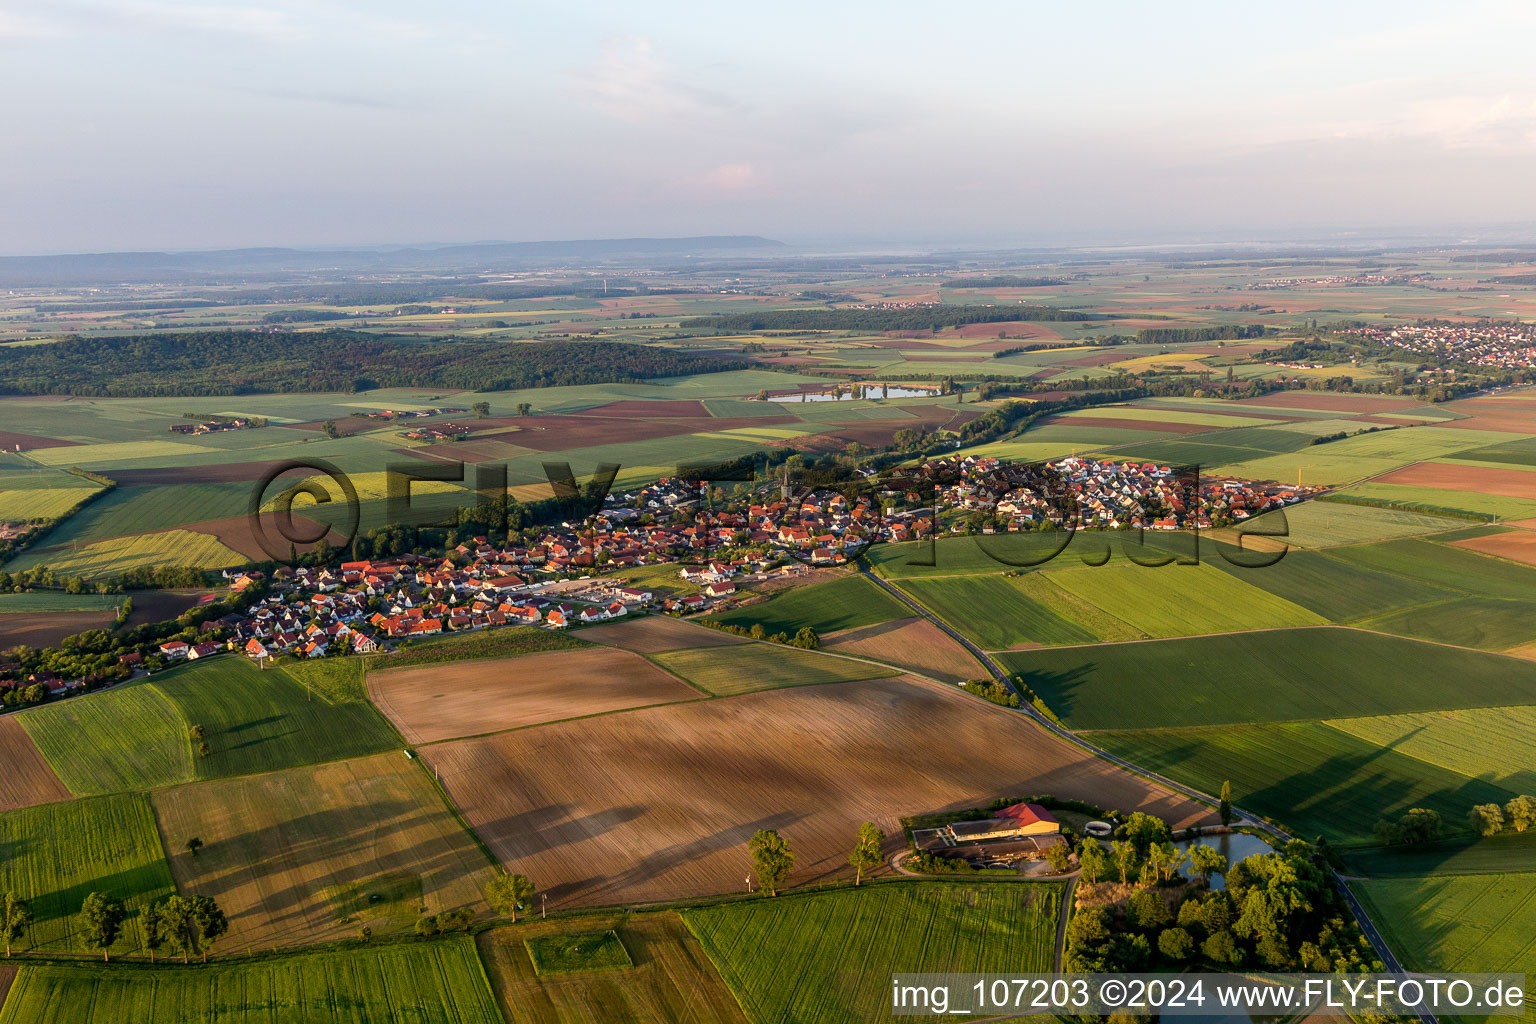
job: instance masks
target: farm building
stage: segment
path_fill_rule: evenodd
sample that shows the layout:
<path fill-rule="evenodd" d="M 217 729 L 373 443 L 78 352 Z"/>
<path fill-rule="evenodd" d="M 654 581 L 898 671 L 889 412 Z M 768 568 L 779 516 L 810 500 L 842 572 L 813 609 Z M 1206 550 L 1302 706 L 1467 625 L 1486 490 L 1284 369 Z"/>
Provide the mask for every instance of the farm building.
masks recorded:
<path fill-rule="evenodd" d="M 976 821 L 951 823 L 945 830 L 955 843 L 988 842 L 1037 836 L 1054 835 L 1060 832 L 1060 824 L 1039 804 L 1018 803 L 1003 809 L 993 818 Z"/>

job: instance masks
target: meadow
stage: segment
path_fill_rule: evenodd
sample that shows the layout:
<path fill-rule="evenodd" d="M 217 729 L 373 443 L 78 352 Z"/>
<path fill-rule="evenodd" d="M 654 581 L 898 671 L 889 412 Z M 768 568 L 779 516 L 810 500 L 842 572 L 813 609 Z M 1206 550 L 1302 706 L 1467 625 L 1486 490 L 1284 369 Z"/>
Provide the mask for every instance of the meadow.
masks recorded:
<path fill-rule="evenodd" d="M 898 674 L 896 669 L 765 642 L 728 647 L 678 650 L 652 655 L 657 664 L 711 695 L 726 696 L 779 688 L 882 678 Z"/>
<path fill-rule="evenodd" d="M 745 627 L 760 624 L 769 635 L 785 631 L 792 636 L 802 627 L 809 626 L 819 634 L 871 625 L 910 615 L 910 610 L 873 583 L 861 576 L 848 576 L 822 583 L 788 589 L 775 594 L 764 601 L 707 617 L 713 621 Z"/>
<path fill-rule="evenodd" d="M 773 899 L 684 910 L 683 916 L 754 1024 L 774 1024 L 791 1020 L 808 1024 L 840 1024 L 856 1020 L 875 1020 L 890 1012 L 891 975 L 896 972 L 1045 972 L 1052 966 L 1058 915 L 1062 912 L 1061 887 L 1048 884 L 897 882 L 831 892 L 799 894 Z"/>
<path fill-rule="evenodd" d="M 0 813 L 0 846 L 7 854 L 0 862 L 0 891 L 14 892 L 28 903 L 35 920 L 24 938 L 14 943 L 16 949 L 80 950 L 78 916 L 83 898 L 93 890 L 107 890 L 125 903 L 131 913 L 119 949 L 136 949 L 142 940 L 136 910 L 174 891 L 148 797 L 129 794 L 48 804 Z"/>
<path fill-rule="evenodd" d="M 282 956 L 253 962 L 216 962 L 194 970 L 133 965 L 39 965 L 22 968 L 0 1013 L 0 1024 L 24 1024 L 48 1018 L 83 1024 L 182 1024 L 194 1020 L 204 1024 L 248 1024 L 255 1021 L 325 1021 L 329 1024 L 501 1024 L 501 1018 L 471 938 L 462 936 L 434 941 Z"/>

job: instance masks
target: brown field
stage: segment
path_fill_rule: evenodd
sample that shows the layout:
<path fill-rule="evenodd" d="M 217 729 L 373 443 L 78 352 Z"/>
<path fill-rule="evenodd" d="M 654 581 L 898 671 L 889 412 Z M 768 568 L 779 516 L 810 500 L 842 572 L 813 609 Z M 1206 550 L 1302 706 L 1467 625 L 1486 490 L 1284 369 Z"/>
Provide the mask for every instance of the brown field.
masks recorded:
<path fill-rule="evenodd" d="M 2 1006 L 20 968 L 19 965 L 0 965 L 0 1004 Z"/>
<path fill-rule="evenodd" d="M 0 430 L 0 447 L 7 451 L 15 451 L 18 446 L 23 450 L 76 446 L 82 442 L 51 438 L 42 436 L 10 431 Z"/>
<path fill-rule="evenodd" d="M 10 613 L 0 614 L 0 651 L 18 645 L 24 645 L 37 648 L 52 646 L 68 636 L 88 630 L 109 626 L 115 617 L 111 610 L 95 611 Z"/>
<path fill-rule="evenodd" d="M 581 639 L 642 654 L 648 654 L 688 648 L 715 647 L 745 643 L 747 639 L 664 615 L 651 615 L 583 628 L 579 634 Z"/>
<path fill-rule="evenodd" d="M 1536 498 L 1536 472 L 1516 469 L 1505 470 L 1474 466 L 1426 462 L 1409 466 L 1377 478 L 1377 482 L 1408 485 L 1521 498 Z"/>
<path fill-rule="evenodd" d="M 448 743 L 431 748 L 426 757 L 469 822 L 508 869 L 535 877 L 557 907 L 655 901 L 736 891 L 750 867 L 744 843 L 757 828 L 778 828 L 799 855 L 793 885 L 845 876 L 848 844 L 861 821 L 876 821 L 900 847 L 901 815 L 971 807 L 1001 796 L 1049 793 L 1158 814 L 1178 827 L 1213 819 L 1211 810 L 1116 769 L 1034 726 L 1024 717 L 932 682 L 900 677 L 877 681 L 799 687 L 615 714 Z"/>
<path fill-rule="evenodd" d="M 152 794 L 153 803 L 179 891 L 213 896 L 231 919 L 227 948 L 298 944 L 352 938 L 363 923 L 379 934 L 410 930 L 424 905 L 431 914 L 467 904 L 486 914 L 480 891 L 494 872 L 468 833 L 459 824 L 422 768 L 395 751 L 364 758 L 265 774 L 184 785 Z M 196 835 L 206 844 L 194 858 L 184 849 L 185 837 Z"/>
<path fill-rule="evenodd" d="M 1123 358 L 1122 354 L 1111 352 L 1101 352 L 1062 360 L 1059 365 L 1077 367 L 1093 367 L 1105 365 L 1119 361 Z"/>
<path fill-rule="evenodd" d="M 698 691 L 636 654 L 610 647 L 438 664 L 368 673 L 367 688 L 373 701 L 412 743 L 426 743 L 619 710 L 701 698 Z"/>
<path fill-rule="evenodd" d="M 926 675 L 952 682 L 985 676 L 984 670 L 966 649 L 926 619 L 913 617 L 829 634 L 822 638 L 821 648 L 835 653 L 859 656 L 898 665 Z"/>
<path fill-rule="evenodd" d="M 1513 532 L 1451 542 L 1453 546 L 1463 547 L 1499 557 L 1536 566 L 1536 532 L 1526 531 Z"/>
<path fill-rule="evenodd" d="M 1416 406 L 1421 403 L 1409 398 L 1350 396 L 1351 395 L 1292 390 L 1274 393 L 1258 397 L 1238 400 L 1243 405 L 1358 413 L 1375 412 Z"/>
<path fill-rule="evenodd" d="M 1446 421 L 1440 424 L 1447 427 L 1475 430 L 1483 430 L 1528 435 L 1536 434 L 1536 412 L 1530 411 L 1510 412 L 1504 414 L 1480 413 L 1464 419 Z"/>
<path fill-rule="evenodd" d="M 110 476 L 122 487 L 183 484 L 258 481 L 277 468 L 290 464 L 285 460 L 267 460 L 204 465 L 155 468 L 114 470 Z M 295 482 L 307 476 L 315 475 L 320 471 L 300 467 L 283 474 L 284 483 Z"/>
<path fill-rule="evenodd" d="M 525 1024 L 748 1024 L 741 1008 L 696 939 L 675 911 L 627 915 L 622 913 L 587 915 L 565 920 L 534 921 L 516 928 L 496 928 L 480 934 L 476 940 L 493 990 L 507 1020 Z M 533 967 L 524 940 L 556 935 L 588 934 L 614 930 L 635 965 L 620 972 L 588 972 L 540 977 Z"/>
<path fill-rule="evenodd" d="M 68 800 L 74 797 L 53 772 L 15 716 L 9 715 L 0 719 L 0 763 L 5 767 L 0 774 L 0 811 L 7 811 L 39 804 Z"/>
<path fill-rule="evenodd" d="M 997 340 L 996 335 L 1000 330 L 1006 332 L 1008 345 L 1001 347 L 1013 347 L 1020 339 L 1033 340 L 1061 340 L 1061 335 L 1054 330 L 1042 325 L 1019 322 L 1004 322 L 987 324 L 967 324 L 945 329 L 941 332 L 945 336 L 969 338 L 985 338 Z M 1015 290 L 1022 298 L 1030 293 L 1026 290 Z"/>
<path fill-rule="evenodd" d="M 133 594 L 133 609 L 125 625 L 131 627 L 146 623 L 158 622 L 174 618 L 193 606 L 220 595 L 208 591 L 141 591 Z"/>
<path fill-rule="evenodd" d="M 483 435 L 478 440 L 503 441 L 538 451 L 553 451 L 690 434 L 706 428 L 712 431 L 743 427 L 771 426 L 799 422 L 791 416 L 712 418 L 705 425 L 697 419 L 650 417 L 628 420 L 607 416 L 547 414 L 517 420 L 520 430 Z"/>
<path fill-rule="evenodd" d="M 698 400 L 626 400 L 614 402 L 584 410 L 581 415 L 615 417 L 626 419 L 655 417 L 713 419 L 708 410 Z"/>
<path fill-rule="evenodd" d="M 397 425 L 390 421 L 358 416 L 343 416 L 330 421 L 318 420 L 282 424 L 288 428 L 321 432 L 326 422 L 332 422 L 338 436 L 348 436 L 373 430 L 383 429 Z M 403 421 L 398 425 L 401 430 L 410 429 L 403 424 L 414 421 Z"/>
<path fill-rule="evenodd" d="M 213 536 L 228 548 L 253 561 L 264 561 L 276 558 L 286 558 L 288 544 L 277 526 L 275 512 L 261 513 L 262 525 L 270 544 L 276 548 L 272 551 L 264 550 L 248 516 L 231 517 L 185 525 L 182 529 Z M 296 534 L 309 536 L 319 532 L 320 524 L 302 515 L 294 514 L 292 520 Z M 347 539 L 334 530 L 329 530 L 327 538 L 333 547 L 344 547 Z M 299 551 L 311 551 L 315 545 L 296 545 Z"/>

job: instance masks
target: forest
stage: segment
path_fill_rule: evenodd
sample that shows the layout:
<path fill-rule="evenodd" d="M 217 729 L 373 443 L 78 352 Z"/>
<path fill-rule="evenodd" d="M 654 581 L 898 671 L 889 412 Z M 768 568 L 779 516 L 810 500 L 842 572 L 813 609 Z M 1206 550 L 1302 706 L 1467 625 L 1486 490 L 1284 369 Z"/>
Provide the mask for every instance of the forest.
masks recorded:
<path fill-rule="evenodd" d="M 173 334 L 156 333 L 112 338 L 67 338 L 52 344 L 0 349 L 0 394 L 21 395 L 60 394 L 109 397 L 236 394 L 309 391 L 360 391 L 383 387 L 422 387 L 489 391 L 618 382 L 740 369 L 748 364 L 663 348 L 604 341 L 504 343 L 455 340 L 411 341 L 342 330 L 300 333 L 282 331 L 250 332 L 224 330 Z"/>
<path fill-rule="evenodd" d="M 910 308 L 876 309 L 823 309 L 779 310 L 689 318 L 682 321 L 680 327 L 725 333 L 749 331 L 796 330 L 851 330 L 874 331 L 927 330 L 981 323 L 1069 321 L 1086 321 L 1104 319 L 1100 315 L 1042 305 L 985 306 L 969 305 L 941 305 Z"/>
<path fill-rule="evenodd" d="M 1264 337 L 1270 330 L 1262 325 L 1227 325 L 1215 327 L 1181 328 L 1150 328 L 1137 331 L 1137 341 L 1141 343 L 1158 344 L 1191 343 L 1221 340 L 1238 340 Z"/>
<path fill-rule="evenodd" d="M 975 289 L 1060 286 L 1067 283 L 1064 279 L 1052 277 L 1029 277 L 1010 275 L 998 275 L 948 279 L 940 283 L 940 287 L 947 289 Z"/>

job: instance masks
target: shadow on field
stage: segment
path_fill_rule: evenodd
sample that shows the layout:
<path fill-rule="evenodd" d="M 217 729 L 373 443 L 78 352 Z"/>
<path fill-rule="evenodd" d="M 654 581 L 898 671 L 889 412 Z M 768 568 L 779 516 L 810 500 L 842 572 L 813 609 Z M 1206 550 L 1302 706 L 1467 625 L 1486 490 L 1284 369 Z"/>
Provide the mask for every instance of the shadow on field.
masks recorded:
<path fill-rule="evenodd" d="M 1024 683 L 1045 702 L 1056 715 L 1071 726 L 1070 719 L 1076 709 L 1075 691 L 1084 685 L 1097 671 L 1096 662 L 1088 660 L 1081 664 L 1061 671 L 1040 671 L 1022 667 L 1014 670 L 1022 675 Z"/>

